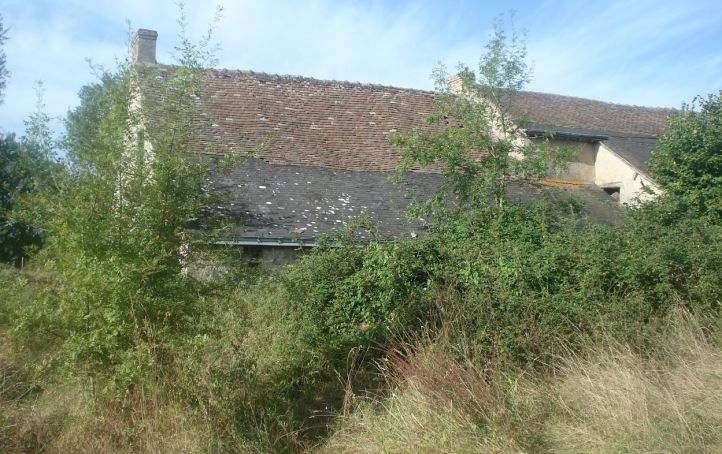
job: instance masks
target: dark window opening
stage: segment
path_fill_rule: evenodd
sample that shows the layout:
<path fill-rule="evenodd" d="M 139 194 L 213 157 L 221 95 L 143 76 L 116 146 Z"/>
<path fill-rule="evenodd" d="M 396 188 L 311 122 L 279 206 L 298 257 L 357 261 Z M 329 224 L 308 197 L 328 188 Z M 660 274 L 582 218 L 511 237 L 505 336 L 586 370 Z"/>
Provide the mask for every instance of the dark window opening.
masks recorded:
<path fill-rule="evenodd" d="M 606 187 L 602 189 L 611 197 L 615 200 L 618 201 L 620 200 L 620 187 Z"/>

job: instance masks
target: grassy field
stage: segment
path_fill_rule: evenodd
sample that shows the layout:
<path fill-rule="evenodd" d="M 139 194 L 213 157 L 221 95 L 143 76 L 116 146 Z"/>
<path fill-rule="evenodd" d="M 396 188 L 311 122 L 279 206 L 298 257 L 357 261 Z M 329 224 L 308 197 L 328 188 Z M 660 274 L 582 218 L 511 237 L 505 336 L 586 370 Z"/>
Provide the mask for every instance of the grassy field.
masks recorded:
<path fill-rule="evenodd" d="M 339 347 L 330 352 L 317 349 L 319 340 L 329 335 L 300 312 L 283 280 L 300 269 L 257 274 L 204 291 L 204 303 L 210 308 L 195 321 L 205 332 L 167 345 L 143 346 L 154 352 L 152 367 L 135 385 L 121 389 L 98 377 L 74 374 L 61 367 L 60 344 L 52 341 L 54 333 L 21 328 L 33 320 L 27 308 L 54 295 L 60 284 L 52 274 L 2 268 L 3 327 L 0 354 L 0 444 L 3 452 L 512 452 L 721 452 L 722 444 L 722 334 L 717 317 L 696 318 L 680 306 L 644 336 L 644 342 L 627 343 L 604 333 L 577 343 L 558 342 L 556 353 L 539 361 L 514 362 L 494 356 L 480 357 L 475 338 L 458 336 L 464 328 L 448 300 L 446 313 L 416 330 L 396 333 L 383 345 Z M 459 297 L 435 293 L 433 298 L 453 300 Z"/>

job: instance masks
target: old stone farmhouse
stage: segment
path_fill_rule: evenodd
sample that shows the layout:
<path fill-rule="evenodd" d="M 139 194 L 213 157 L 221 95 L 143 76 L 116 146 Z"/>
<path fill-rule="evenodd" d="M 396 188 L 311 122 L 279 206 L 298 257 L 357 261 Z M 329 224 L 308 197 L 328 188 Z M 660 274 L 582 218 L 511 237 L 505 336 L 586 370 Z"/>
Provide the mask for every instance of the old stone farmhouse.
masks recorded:
<path fill-rule="evenodd" d="M 218 174 L 211 177 L 213 188 L 231 195 L 225 211 L 237 221 L 237 229 L 217 241 L 267 251 L 313 245 L 319 236 L 364 214 L 376 222 L 381 239 L 391 240 L 418 235 L 424 228 L 424 219 L 407 220 L 403 213 L 413 197 L 429 194 L 439 183 L 441 176 L 435 172 L 411 171 L 400 185 L 389 183 L 388 178 L 395 169 L 401 153 L 387 142 L 390 134 L 420 126 L 425 116 L 432 112 L 435 93 L 427 91 L 243 71 L 209 70 L 204 88 L 204 113 L 212 123 L 202 139 L 205 152 L 219 156 L 232 151 L 258 150 L 257 154 L 237 165 L 230 174 Z M 509 109 L 514 116 L 527 119 L 526 132 L 530 140 L 552 132 L 555 141 L 578 146 L 578 155 L 566 173 L 549 182 L 549 193 L 573 191 L 597 216 L 605 217 L 615 204 L 631 203 L 637 197 L 651 197 L 642 190 L 660 191 L 648 174 L 646 163 L 660 133 L 664 130 L 671 109 L 636 107 L 544 93 L 521 92 Z M 133 56 L 137 64 L 155 65 L 156 32 L 140 29 L 135 38 Z M 519 187 L 517 197 L 523 199 L 533 197 L 528 188 Z"/>

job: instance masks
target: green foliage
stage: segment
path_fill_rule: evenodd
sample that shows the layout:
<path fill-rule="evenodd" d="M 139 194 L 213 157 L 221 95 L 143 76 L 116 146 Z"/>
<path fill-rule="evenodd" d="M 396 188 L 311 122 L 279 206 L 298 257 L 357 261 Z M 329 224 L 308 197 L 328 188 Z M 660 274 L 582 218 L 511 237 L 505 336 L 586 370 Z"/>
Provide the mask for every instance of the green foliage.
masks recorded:
<path fill-rule="evenodd" d="M 716 262 L 722 257 L 718 228 L 694 220 L 668 229 L 660 229 L 648 224 L 628 225 L 617 227 L 597 226 L 581 229 L 573 225 L 561 225 L 545 211 L 531 211 L 518 207 L 505 212 L 503 223 L 489 225 L 484 213 L 469 213 L 446 232 L 442 241 L 453 260 L 445 270 L 442 282 L 459 294 L 457 301 L 462 307 L 454 309 L 463 332 L 471 334 L 474 348 L 484 357 L 499 356 L 524 364 L 540 359 L 551 360 L 560 345 L 573 344 L 602 330 L 633 342 L 643 342 L 645 329 L 664 319 L 671 309 L 683 301 L 695 312 L 716 314 L 722 295 L 722 283 L 718 276 L 722 270 Z"/>
<path fill-rule="evenodd" d="M 236 428 L 250 435 L 254 430 L 247 421 L 261 421 L 265 432 L 280 441 L 289 433 L 302 433 L 314 440 L 324 436 L 323 416 L 333 409 L 345 409 L 353 395 L 379 392 L 379 376 L 373 371 L 406 339 L 425 333 L 431 339 L 442 339 L 448 354 L 481 370 L 501 368 L 536 370 L 552 367 L 563 353 L 609 337 L 643 350 L 656 332 L 681 305 L 702 318 L 718 318 L 722 292 L 722 232 L 719 227 L 694 218 L 666 226 L 638 213 L 620 226 L 589 225 L 561 218 L 558 211 L 542 204 L 523 206 L 507 203 L 502 211 L 492 206 L 451 214 L 424 237 L 391 244 L 374 243 L 361 247 L 348 240 L 305 255 L 299 262 L 238 292 L 233 300 L 242 314 L 223 330 L 222 341 L 209 340 L 194 357 L 214 360 L 208 380 L 215 389 L 234 389 L 223 394 L 226 404 L 237 410 Z"/>
<path fill-rule="evenodd" d="M 450 327 L 449 336 L 468 343 L 479 360 L 497 358 L 526 366 L 540 359 L 552 360 L 561 345 L 570 345 L 603 329 L 634 342 L 643 342 L 645 330 L 661 320 L 681 301 L 693 312 L 703 314 L 716 313 L 722 300 L 722 249 L 720 228 L 695 219 L 661 228 L 652 220 L 642 220 L 616 227 L 602 226 L 581 227 L 575 222 L 560 222 L 558 212 L 542 205 L 525 207 L 509 203 L 502 212 L 492 207 L 457 213 L 423 239 L 390 245 L 372 244 L 364 248 L 333 249 L 305 257 L 287 276 L 292 311 L 308 314 L 315 338 L 306 341 L 307 348 L 328 359 L 322 364 L 342 365 L 349 348 L 388 344 L 396 336 L 443 319 Z"/>
<path fill-rule="evenodd" d="M 518 37 L 513 28 L 510 37 L 504 30 L 501 21 L 494 23 L 494 31 L 479 62 L 478 73 L 461 64 L 456 79 L 452 79 L 442 65 L 433 74 L 438 92 L 433 113 L 427 118 L 428 126 L 392 136 L 390 142 L 403 150 L 402 160 L 398 169 L 399 176 L 413 168 L 436 167 L 444 174 L 444 181 L 436 194 L 425 205 L 425 209 L 439 214 L 447 209 L 450 199 L 464 209 L 492 203 L 501 208 L 507 197 L 507 186 L 514 181 L 540 179 L 551 169 L 561 166 L 568 158 L 569 152 L 549 145 L 546 140 L 528 142 L 520 124 L 510 114 L 508 108 L 517 92 L 529 81 L 530 71 L 525 61 L 526 51 L 524 40 Z"/>
<path fill-rule="evenodd" d="M 722 221 L 722 94 L 699 99 L 699 111 L 695 110 L 696 105 L 675 115 L 670 119 L 668 132 L 661 137 L 659 147 L 653 151 L 650 165 L 655 181 L 661 184 L 669 197 L 683 208 L 697 215 L 707 216 L 716 222 Z"/>
<path fill-rule="evenodd" d="M 292 269 L 285 280 L 289 293 L 302 311 L 321 324 L 315 340 L 318 346 L 329 352 L 339 352 L 342 360 L 349 349 L 359 345 L 366 346 L 385 342 L 403 330 L 413 327 L 420 321 L 428 317 L 428 307 L 418 302 L 429 280 L 429 270 L 425 267 L 432 257 L 427 255 L 426 242 L 422 240 L 417 242 L 401 242 L 393 244 L 372 243 L 362 248 L 352 246 L 333 248 L 313 253 Z"/>
<path fill-rule="evenodd" d="M 0 262 L 13 263 L 17 266 L 43 244 L 42 219 L 29 213 L 33 211 L 32 197 L 42 191 L 49 193 L 53 192 L 55 177 L 64 171 L 64 167 L 57 162 L 55 154 L 56 145 L 49 128 L 50 119 L 44 111 L 42 83 L 38 82 L 36 111 L 25 121 L 26 133 L 18 142 L 11 133 L 0 139 Z"/>
<path fill-rule="evenodd" d="M 27 224 L 14 221 L 9 211 L 15 207 L 17 194 L 29 191 L 33 188 L 31 171 L 32 162 L 22 146 L 11 133 L 0 138 L 0 261 L 8 263 L 18 263 L 24 254 L 24 249 L 39 244 L 41 239 L 39 232 Z"/>
<path fill-rule="evenodd" d="M 0 261 L 20 265 L 22 259 L 41 246 L 43 239 L 40 223 L 28 222 L 18 210 L 24 205 L 24 199 L 42 190 L 50 190 L 54 173 L 62 169 L 52 158 L 52 140 L 49 135 L 46 122 L 38 111 L 27 124 L 28 128 L 26 135 L 19 142 L 12 133 L 0 138 Z"/>
<path fill-rule="evenodd" d="M 201 189 L 208 165 L 195 147 L 195 120 L 199 118 L 198 103 L 205 56 L 183 40 L 181 65 L 170 69 L 135 67 L 128 62 L 123 63 L 113 72 L 101 71 L 99 82 L 85 87 L 80 91 L 81 105 L 68 114 L 66 140 L 68 172 L 56 178 L 56 191 L 39 193 L 33 200 L 36 214 L 48 236 L 48 246 L 42 255 L 47 268 L 57 273 L 62 285 L 57 298 L 27 313 L 27 327 L 51 325 L 62 340 L 62 360 L 66 371 L 104 378 L 124 386 L 136 383 L 153 365 L 163 361 L 170 344 L 178 335 L 193 333 L 193 319 L 200 311 L 198 288 L 184 273 L 185 262 L 194 249 L 201 247 L 187 227 L 196 219 L 206 205 L 206 195 Z"/>
<path fill-rule="evenodd" d="M 0 16 L 0 104 L 2 104 L 4 99 L 4 93 L 7 79 L 9 75 L 6 65 L 6 56 L 3 47 L 7 39 L 7 29 L 4 27 L 2 14 Z"/>

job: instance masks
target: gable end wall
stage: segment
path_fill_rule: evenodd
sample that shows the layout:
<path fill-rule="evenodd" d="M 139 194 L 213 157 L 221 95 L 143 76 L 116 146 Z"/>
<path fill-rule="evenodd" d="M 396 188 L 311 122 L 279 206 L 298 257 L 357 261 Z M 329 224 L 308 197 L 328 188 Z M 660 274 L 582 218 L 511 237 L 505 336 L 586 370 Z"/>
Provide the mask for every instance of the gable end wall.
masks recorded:
<path fill-rule="evenodd" d="M 620 203 L 633 203 L 638 196 L 640 201 L 645 201 L 653 199 L 656 194 L 661 194 L 661 188 L 652 182 L 649 177 L 641 173 L 618 155 L 603 143 L 598 144 L 595 167 L 595 184 L 602 187 L 618 186 L 620 189 Z M 644 187 L 650 188 L 655 194 L 649 194 L 644 191 Z"/>

